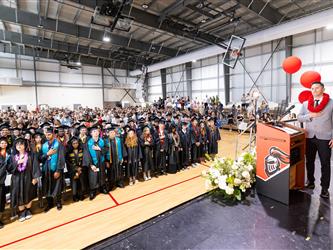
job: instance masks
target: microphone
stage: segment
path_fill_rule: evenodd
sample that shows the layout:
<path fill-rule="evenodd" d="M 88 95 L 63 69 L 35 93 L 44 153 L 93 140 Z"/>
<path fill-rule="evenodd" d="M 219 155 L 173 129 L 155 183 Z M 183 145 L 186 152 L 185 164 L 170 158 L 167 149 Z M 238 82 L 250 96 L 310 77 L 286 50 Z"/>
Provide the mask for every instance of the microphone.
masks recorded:
<path fill-rule="evenodd" d="M 295 105 L 291 105 L 288 109 L 286 109 L 284 113 L 281 115 L 280 120 L 285 116 L 290 113 L 291 110 L 295 108 Z"/>

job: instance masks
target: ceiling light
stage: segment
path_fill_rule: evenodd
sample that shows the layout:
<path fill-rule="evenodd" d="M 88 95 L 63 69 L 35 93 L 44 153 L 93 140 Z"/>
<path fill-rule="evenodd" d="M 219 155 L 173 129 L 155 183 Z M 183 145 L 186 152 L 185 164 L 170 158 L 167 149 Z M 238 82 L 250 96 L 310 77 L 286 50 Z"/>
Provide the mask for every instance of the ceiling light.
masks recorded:
<path fill-rule="evenodd" d="M 144 3 L 141 5 L 143 9 L 148 9 L 149 7 L 149 5 L 145 3 Z"/>
<path fill-rule="evenodd" d="M 207 19 L 203 19 L 202 18 L 201 23 L 206 23 Z"/>
<path fill-rule="evenodd" d="M 110 37 L 108 36 L 104 36 L 103 39 L 104 42 L 110 42 Z"/>
<path fill-rule="evenodd" d="M 75 63 L 77 64 L 75 65 L 81 66 L 81 62 L 79 61 Z"/>
<path fill-rule="evenodd" d="M 333 23 L 329 24 L 326 26 L 326 29 L 331 30 L 333 29 Z"/>
<path fill-rule="evenodd" d="M 192 60 L 193 63 L 197 62 L 197 60 L 193 59 L 195 60 Z"/>

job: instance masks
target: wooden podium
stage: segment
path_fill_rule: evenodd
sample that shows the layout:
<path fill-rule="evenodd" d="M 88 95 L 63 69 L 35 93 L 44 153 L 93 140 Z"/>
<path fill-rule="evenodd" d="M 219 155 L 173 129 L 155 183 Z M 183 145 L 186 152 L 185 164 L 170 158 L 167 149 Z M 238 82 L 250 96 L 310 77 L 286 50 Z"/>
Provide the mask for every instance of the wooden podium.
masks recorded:
<path fill-rule="evenodd" d="M 304 130 L 300 128 L 281 122 L 280 122 L 278 127 L 271 123 L 257 123 L 256 144 L 257 160 L 256 173 L 257 181 L 256 188 L 258 193 L 283 203 L 289 205 L 289 190 L 300 189 L 304 188 L 304 184 L 305 170 L 304 171 L 305 161 L 304 159 L 306 138 Z"/>

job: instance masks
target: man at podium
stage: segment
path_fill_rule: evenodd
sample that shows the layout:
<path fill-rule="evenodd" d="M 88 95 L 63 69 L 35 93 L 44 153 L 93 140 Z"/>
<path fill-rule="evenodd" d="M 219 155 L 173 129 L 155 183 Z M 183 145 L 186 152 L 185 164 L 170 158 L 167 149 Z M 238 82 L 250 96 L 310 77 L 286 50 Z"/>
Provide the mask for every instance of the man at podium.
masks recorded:
<path fill-rule="evenodd" d="M 330 166 L 331 156 L 331 149 L 333 146 L 333 137 L 332 133 L 333 127 L 333 123 L 332 119 L 333 115 L 333 103 L 328 94 L 324 93 L 325 89 L 323 83 L 319 82 L 313 82 L 311 88 L 312 95 L 307 101 L 303 102 L 300 112 L 298 116 L 298 121 L 305 124 L 306 136 L 306 157 L 307 179 L 306 187 L 310 189 L 315 189 L 315 179 L 314 177 L 316 153 L 318 152 L 321 164 L 321 186 L 322 188 L 320 196 L 323 198 L 329 198 L 329 194 L 328 189 L 329 189 L 331 172 Z"/>

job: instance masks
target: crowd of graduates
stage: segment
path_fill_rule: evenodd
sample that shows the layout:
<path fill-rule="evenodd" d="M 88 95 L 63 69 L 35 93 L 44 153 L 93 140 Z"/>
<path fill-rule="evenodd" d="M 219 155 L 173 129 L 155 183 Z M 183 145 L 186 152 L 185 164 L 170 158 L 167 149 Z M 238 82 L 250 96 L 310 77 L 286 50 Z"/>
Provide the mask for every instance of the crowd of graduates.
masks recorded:
<path fill-rule="evenodd" d="M 53 109 L 48 111 L 18 112 L 5 112 L 0 114 L 0 180 L 0 229 L 3 225 L 1 219 L 6 203 L 6 193 L 10 193 L 11 220 L 17 219 L 22 222 L 32 217 L 31 209 L 32 201 L 37 197 L 46 201 L 44 211 L 47 212 L 55 206 L 58 210 L 62 209 L 62 197 L 66 184 L 65 179 L 69 179 L 72 195 L 74 202 L 88 198 L 92 201 L 98 193 L 106 194 L 118 187 L 122 188 L 126 185 L 133 185 L 140 180 L 147 181 L 156 176 L 176 173 L 190 167 L 196 167 L 200 161 L 205 159 L 206 153 L 214 157 L 218 152 L 219 129 L 215 126 L 216 120 L 214 110 L 210 108 L 206 110 L 205 115 L 189 110 L 142 109 L 135 107 L 124 109 L 116 108 L 108 110 L 99 110 L 83 109 L 76 111 Z M 5 186 L 5 179 L 10 179 L 10 188 Z"/>

